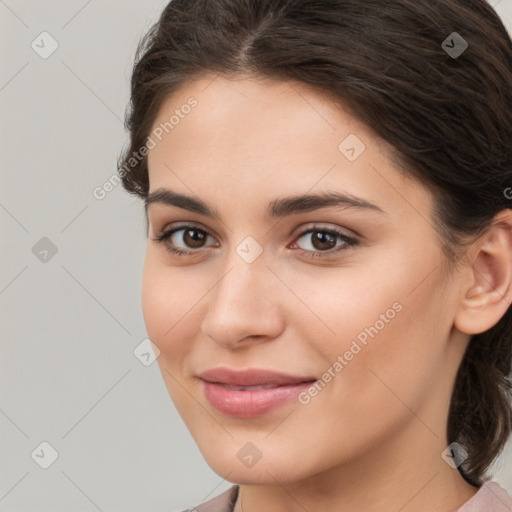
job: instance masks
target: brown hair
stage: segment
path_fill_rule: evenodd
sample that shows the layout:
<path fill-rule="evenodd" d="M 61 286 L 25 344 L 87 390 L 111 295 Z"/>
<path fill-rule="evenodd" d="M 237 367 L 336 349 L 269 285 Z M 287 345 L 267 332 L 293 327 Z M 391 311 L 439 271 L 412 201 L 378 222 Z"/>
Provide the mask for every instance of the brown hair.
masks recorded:
<path fill-rule="evenodd" d="M 357 116 L 396 149 L 401 169 L 430 187 L 435 196 L 435 222 L 448 260 L 454 265 L 468 237 L 477 237 L 487 229 L 496 213 L 511 207 L 511 198 L 506 192 L 512 184 L 512 40 L 499 17 L 484 0 L 173 0 L 139 44 L 131 82 L 131 102 L 125 124 L 132 138 L 119 160 L 119 173 L 125 190 L 142 198 L 147 197 L 149 186 L 147 158 L 131 158 L 144 146 L 162 102 L 186 82 L 211 72 L 228 76 L 244 74 L 302 81 L 343 100 Z M 458 469 L 468 482 L 480 486 L 490 465 L 502 450 L 512 428 L 511 392 L 512 340 L 512 307 L 492 329 L 472 337 L 458 372 L 451 400 L 447 429 L 448 443 L 459 442 L 470 455 Z M 462 41 L 469 45 L 460 55 L 450 52 Z"/>

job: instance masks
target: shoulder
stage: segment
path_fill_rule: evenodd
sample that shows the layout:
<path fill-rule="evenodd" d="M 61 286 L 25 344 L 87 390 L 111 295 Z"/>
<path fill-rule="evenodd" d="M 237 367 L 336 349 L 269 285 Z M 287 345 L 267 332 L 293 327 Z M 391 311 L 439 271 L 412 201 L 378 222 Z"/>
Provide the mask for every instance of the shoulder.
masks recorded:
<path fill-rule="evenodd" d="M 496 482 L 491 480 L 486 480 L 474 496 L 463 505 L 457 512 L 510 512 L 512 509 L 512 498 L 507 491 Z"/>
<path fill-rule="evenodd" d="M 238 496 L 239 487 L 238 485 L 234 485 L 221 494 L 199 505 L 187 509 L 181 512 L 232 512 Z"/>

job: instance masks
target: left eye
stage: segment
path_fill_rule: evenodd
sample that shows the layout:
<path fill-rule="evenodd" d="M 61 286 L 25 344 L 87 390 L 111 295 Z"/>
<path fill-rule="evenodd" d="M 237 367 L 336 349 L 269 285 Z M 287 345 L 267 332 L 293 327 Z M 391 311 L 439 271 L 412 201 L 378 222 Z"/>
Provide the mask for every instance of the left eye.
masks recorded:
<path fill-rule="evenodd" d="M 304 239 L 308 241 L 302 249 L 303 250 L 309 252 L 336 252 L 347 246 L 354 246 L 357 244 L 357 240 L 347 236 L 345 234 L 335 230 L 320 229 L 311 229 L 301 234 L 297 237 L 297 240 Z M 341 247 L 341 249 L 334 249 L 337 247 Z M 342 242 L 338 246 L 338 241 Z"/>

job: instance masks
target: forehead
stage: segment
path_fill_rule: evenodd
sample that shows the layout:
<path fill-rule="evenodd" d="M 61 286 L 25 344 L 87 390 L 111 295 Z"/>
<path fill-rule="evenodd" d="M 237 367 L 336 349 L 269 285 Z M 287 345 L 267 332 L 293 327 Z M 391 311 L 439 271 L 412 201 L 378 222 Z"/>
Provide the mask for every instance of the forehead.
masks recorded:
<path fill-rule="evenodd" d="M 277 191 L 291 195 L 314 189 L 344 189 L 372 200 L 386 195 L 396 201 L 396 187 L 417 187 L 416 183 L 408 183 L 389 158 L 393 148 L 374 133 L 370 127 L 358 120 L 344 103 L 325 92 L 296 81 L 283 81 L 251 77 L 228 78 L 216 75 L 207 75 L 199 79 L 188 82 L 163 103 L 152 127 L 152 137 L 156 144 L 148 156 L 150 190 L 168 186 L 188 194 L 192 191 L 201 197 L 217 195 L 220 202 L 225 199 L 220 192 L 275 197 Z"/>
<path fill-rule="evenodd" d="M 297 134 L 304 131 L 323 131 L 327 133 L 350 127 L 356 132 L 378 138 L 368 126 L 358 121 L 344 102 L 331 93 L 294 80 L 279 80 L 261 77 L 247 76 L 226 77 L 209 73 L 203 77 L 185 83 L 163 103 L 151 129 L 162 127 L 174 117 L 168 129 L 176 134 L 185 123 L 186 118 L 201 118 L 201 128 L 211 136 L 225 129 L 234 129 L 242 136 L 248 133 L 260 135 L 268 133 L 274 138 L 280 127 L 286 129 L 282 136 Z M 380 145 L 387 146 L 384 140 L 378 139 Z M 296 125 L 295 121 L 300 121 L 301 125 Z M 189 108 L 190 103 L 194 103 L 193 107 Z"/>

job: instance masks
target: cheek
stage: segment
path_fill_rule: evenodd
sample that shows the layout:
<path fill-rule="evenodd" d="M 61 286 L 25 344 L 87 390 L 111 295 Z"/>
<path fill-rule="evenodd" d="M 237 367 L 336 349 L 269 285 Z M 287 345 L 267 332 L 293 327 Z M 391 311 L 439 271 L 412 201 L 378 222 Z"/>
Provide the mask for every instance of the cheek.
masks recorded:
<path fill-rule="evenodd" d="M 201 297 L 201 290 L 183 269 L 170 267 L 161 261 L 161 256 L 148 248 L 143 270 L 141 295 L 143 316 L 148 334 L 151 340 L 157 345 L 165 359 L 165 354 L 171 352 L 176 360 L 180 359 L 186 351 L 187 330 L 190 326 L 189 315 L 195 311 L 194 304 L 198 305 Z"/>
<path fill-rule="evenodd" d="M 425 279 L 432 268 L 436 268 L 435 255 L 420 259 L 408 257 L 404 252 L 404 257 L 384 258 L 374 268 L 368 266 L 365 273 L 345 268 L 311 278 L 296 280 L 294 285 L 298 295 L 307 298 L 307 304 L 317 315 L 317 319 L 310 315 L 303 319 L 299 328 L 303 334 L 303 339 L 309 339 L 317 353 L 321 354 L 325 366 L 319 369 L 327 382 L 320 393 L 328 400 L 343 405 L 343 417 L 350 411 L 351 417 L 361 422 L 370 421 L 369 411 L 379 411 L 380 416 L 392 418 L 407 411 L 401 400 L 411 406 L 421 402 L 433 385 L 432 373 L 438 372 L 444 356 L 443 348 L 451 326 L 449 309 L 446 305 L 446 297 L 442 296 L 443 284 L 439 269 Z"/>
<path fill-rule="evenodd" d="M 157 360 L 168 392 L 171 399 L 185 420 L 197 413 L 196 409 L 190 406 L 190 390 L 185 390 L 183 373 L 186 361 L 191 349 L 191 340 L 194 335 L 193 329 L 197 322 L 197 310 L 200 305 L 200 299 L 204 292 L 199 289 L 197 284 L 195 289 L 193 283 L 182 269 L 169 267 L 162 260 L 162 256 L 153 252 L 148 248 L 143 270 L 141 296 L 143 315 L 148 336 L 159 349 L 160 354 Z"/>

